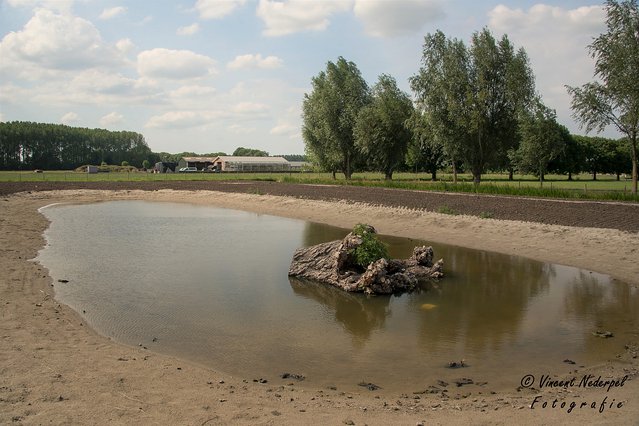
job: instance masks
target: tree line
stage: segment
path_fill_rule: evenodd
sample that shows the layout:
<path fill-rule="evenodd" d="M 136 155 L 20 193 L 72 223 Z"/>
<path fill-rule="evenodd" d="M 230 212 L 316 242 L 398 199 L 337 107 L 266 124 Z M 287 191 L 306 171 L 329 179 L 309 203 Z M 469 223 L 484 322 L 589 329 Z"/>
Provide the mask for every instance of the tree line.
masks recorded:
<path fill-rule="evenodd" d="M 307 154 L 320 167 L 333 173 L 342 172 L 348 180 L 357 169 L 382 171 L 387 179 L 392 179 L 393 172 L 408 167 L 433 173 L 443 167 L 450 167 L 455 181 L 460 169 L 471 173 L 477 185 L 486 171 L 508 171 L 511 179 L 515 171 L 534 174 L 542 180 L 550 171 L 571 175 L 583 171 L 615 173 L 633 173 L 633 192 L 637 191 L 637 135 L 639 128 L 639 42 L 635 31 L 639 26 L 639 16 L 636 0 L 617 2 L 610 0 L 606 3 L 608 32 L 597 38 L 589 48 L 596 61 L 596 75 L 600 81 L 580 88 L 567 88 L 573 99 L 573 114 L 589 131 L 613 124 L 625 137 L 617 141 L 604 138 L 589 138 L 573 135 L 557 121 L 555 111 L 545 105 L 535 86 L 535 78 L 525 49 L 515 47 L 506 35 L 497 40 L 487 28 L 474 33 L 469 44 L 438 31 L 425 37 L 420 70 L 409 79 L 413 97 L 399 89 L 394 78 L 383 74 L 370 88 L 355 64 L 341 57 L 312 79 L 312 91 L 304 95 L 302 133 Z"/>
<path fill-rule="evenodd" d="M 140 168 L 145 160 L 153 159 L 153 155 L 142 134 L 129 131 L 110 131 L 103 129 L 94 129 L 71 127 L 66 125 L 13 121 L 15 122 L 0 122 L 0 170 L 11 170 L 46 169 L 51 170 L 72 169 L 89 164 L 119 164 L 126 162 Z"/>
<path fill-rule="evenodd" d="M 106 164 L 111 165 L 129 165 L 147 168 L 159 161 L 170 162 L 177 162 L 183 157 L 214 157 L 228 155 L 224 152 L 216 152 L 201 154 L 190 152 L 173 153 L 163 152 L 156 153 L 151 151 L 142 134 L 130 131 L 111 131 L 103 129 L 93 129 L 74 127 L 58 124 L 12 121 L 14 122 L 0 122 L 0 170 L 31 170 L 35 169 L 56 170 L 71 170 L 82 166 Z M 268 152 L 253 148 L 237 147 L 232 156 L 269 156 Z M 297 155 L 283 155 L 291 161 L 305 161 L 305 156 Z"/>

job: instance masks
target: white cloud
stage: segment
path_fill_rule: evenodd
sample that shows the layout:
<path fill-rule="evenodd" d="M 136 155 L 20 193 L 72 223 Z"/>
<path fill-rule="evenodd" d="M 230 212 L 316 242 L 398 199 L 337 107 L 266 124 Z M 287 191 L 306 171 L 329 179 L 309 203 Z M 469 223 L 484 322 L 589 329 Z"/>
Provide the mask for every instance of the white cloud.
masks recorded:
<path fill-rule="evenodd" d="M 161 115 L 157 115 L 150 118 L 144 127 L 151 128 L 189 128 L 203 126 L 209 124 L 219 116 L 219 113 L 212 111 L 170 111 Z"/>
<path fill-rule="evenodd" d="M 120 40 L 116 42 L 116 47 L 121 53 L 126 54 L 133 50 L 134 46 L 134 44 L 129 38 L 125 38 Z"/>
<path fill-rule="evenodd" d="M 420 31 L 425 24 L 438 20 L 444 16 L 443 7 L 440 0 L 397 0 L 393 1 L 383 0 L 355 0 L 354 14 L 364 25 L 367 34 L 378 37 L 389 37 L 416 33 Z"/>
<path fill-rule="evenodd" d="M 349 0 L 330 0 L 320 1 L 292 0 L 279 1 L 271 0 L 260 0 L 257 10 L 257 16 L 263 20 L 266 26 L 264 34 L 268 36 L 281 36 L 303 31 L 321 31 L 326 29 L 330 22 L 329 18 L 336 13 L 348 11 L 352 9 L 352 2 Z"/>
<path fill-rule="evenodd" d="M 20 31 L 8 33 L 0 43 L 0 57 L 4 58 L 0 63 L 0 67 L 9 69 L 25 78 L 29 78 L 29 73 L 36 73 L 39 67 L 41 73 L 53 70 L 68 70 L 88 68 L 106 64 L 113 65 L 120 62 L 121 58 L 117 50 L 103 42 L 98 31 L 92 23 L 84 19 L 64 14 L 57 14 L 49 10 L 37 9 L 34 15 Z"/>
<path fill-rule="evenodd" d="M 170 91 L 169 96 L 175 99 L 190 99 L 200 97 L 207 97 L 212 95 L 216 92 L 215 88 L 209 86 L 193 85 L 186 85 L 174 90 Z"/>
<path fill-rule="evenodd" d="M 79 115 L 74 112 L 69 112 L 65 114 L 60 118 L 60 122 L 63 124 L 69 125 L 73 123 L 75 123 L 79 121 Z"/>
<path fill-rule="evenodd" d="M 5 119 L 3 114 L 1 112 L 0 114 L 0 122 L 5 122 Z"/>
<path fill-rule="evenodd" d="M 1 87 L 0 90 L 6 91 L 6 102 L 15 104 L 19 102 L 33 105 L 37 110 L 44 106 L 51 107 L 56 106 L 60 107 L 73 108 L 88 106 L 97 106 L 102 107 L 106 105 L 113 107 L 120 105 L 129 106 L 134 105 L 151 105 L 156 106 L 166 102 L 162 96 L 163 92 L 161 88 L 153 84 L 147 79 L 133 79 L 118 73 L 112 73 L 105 71 L 93 69 L 78 73 L 73 77 L 58 80 L 44 81 L 35 86 L 16 87 L 18 86 Z"/>
<path fill-rule="evenodd" d="M 85 92 L 105 94 L 109 94 L 130 95 L 132 90 L 136 87 L 137 81 L 117 73 L 108 73 L 98 70 L 88 70 L 77 75 L 70 81 L 69 88 L 76 92 Z"/>
<path fill-rule="evenodd" d="M 138 61 L 137 65 L 138 73 L 142 76 L 150 78 L 181 79 L 201 78 L 215 74 L 214 60 L 207 56 L 201 55 L 188 50 L 173 50 L 161 48 L 154 49 L 141 52 L 137 57 Z"/>
<path fill-rule="evenodd" d="M 116 112 L 112 112 L 100 118 L 100 125 L 103 127 L 110 127 L 116 124 L 122 123 L 124 117 L 120 114 Z"/>
<path fill-rule="evenodd" d="M 195 8 L 198 12 L 201 19 L 220 19 L 232 13 L 235 9 L 244 5 L 247 0 L 198 0 L 195 5 Z"/>
<path fill-rule="evenodd" d="M 13 7 L 42 7 L 47 9 L 54 10 L 62 12 L 69 12 L 73 6 L 74 0 L 7 0 L 8 4 Z"/>
<path fill-rule="evenodd" d="M 540 4 L 536 4 L 527 10 L 513 9 L 500 4 L 489 12 L 489 27 L 499 34 L 504 32 L 517 47 L 523 47 L 529 56 L 537 82 L 537 88 L 542 94 L 547 105 L 557 110 L 559 122 L 571 123 L 570 99 L 564 85 L 578 86 L 593 79 L 594 63 L 586 48 L 597 35 L 605 30 L 605 12 L 602 6 L 590 6 L 568 9 Z M 578 131 L 576 127 L 570 131 Z"/>
<path fill-rule="evenodd" d="M 137 25 L 142 26 L 143 26 L 149 23 L 150 22 L 154 20 L 153 16 L 149 15 L 148 15 L 145 17 L 137 23 Z"/>
<path fill-rule="evenodd" d="M 261 54 L 254 55 L 252 54 L 247 54 L 238 56 L 232 61 L 227 64 L 227 67 L 231 69 L 252 68 L 272 69 L 282 67 L 282 60 L 275 56 L 268 56 L 263 58 Z"/>
<path fill-rule="evenodd" d="M 526 11 L 519 9 L 512 9 L 504 5 L 499 5 L 489 12 L 490 26 L 497 29 L 508 31 L 528 32 L 532 31 L 542 33 L 536 29 L 540 26 L 545 29 L 552 28 L 556 31 L 568 33 L 590 33 L 601 30 L 605 21 L 605 12 L 603 6 L 586 6 L 573 9 L 566 9 L 559 7 L 542 4 L 535 4 Z M 554 25 L 561 24 L 559 27 Z"/>
<path fill-rule="evenodd" d="M 119 15 L 123 14 L 127 11 L 126 7 L 119 6 L 117 7 L 109 8 L 103 10 L 99 17 L 99 19 L 104 20 L 108 20 L 113 18 Z"/>
<path fill-rule="evenodd" d="M 241 102 L 225 108 L 221 105 L 217 105 L 217 109 L 189 110 L 169 111 L 162 114 L 151 117 L 145 125 L 148 128 L 163 128 L 167 129 L 174 128 L 192 128 L 211 125 L 220 120 L 236 120 L 261 119 L 265 117 L 269 109 L 266 105 L 253 102 Z"/>
<path fill-rule="evenodd" d="M 194 23 L 191 25 L 183 27 L 179 27 L 176 32 L 177 35 L 184 36 L 189 36 L 194 34 L 198 32 L 200 28 L 198 23 Z"/>
<path fill-rule="evenodd" d="M 242 102 L 233 106 L 232 111 L 236 113 L 243 114 L 261 114 L 265 112 L 269 109 L 267 105 L 261 103 L 251 102 Z"/>
<path fill-rule="evenodd" d="M 256 129 L 253 127 L 247 127 L 243 125 L 235 124 L 232 125 L 228 127 L 229 132 L 240 135 L 255 133 Z"/>
<path fill-rule="evenodd" d="M 273 135 L 290 135 L 299 131 L 299 128 L 288 123 L 278 123 L 276 126 L 271 129 L 269 133 Z"/>

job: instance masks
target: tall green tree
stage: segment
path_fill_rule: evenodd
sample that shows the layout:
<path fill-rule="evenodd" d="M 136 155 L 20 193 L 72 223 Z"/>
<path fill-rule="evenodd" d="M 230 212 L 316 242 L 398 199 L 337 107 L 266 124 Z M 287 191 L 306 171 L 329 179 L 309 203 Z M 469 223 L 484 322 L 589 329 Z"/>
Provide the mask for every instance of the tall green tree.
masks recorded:
<path fill-rule="evenodd" d="M 431 181 L 437 181 L 437 172 L 444 164 L 444 148 L 440 142 L 435 138 L 432 128 L 425 115 L 415 109 L 406 124 L 412 130 L 412 137 L 409 143 L 405 159 L 406 164 L 416 173 L 423 171 L 431 173 Z"/>
<path fill-rule="evenodd" d="M 547 172 L 550 162 L 559 157 L 565 147 L 566 141 L 571 135 L 565 127 L 558 124 L 556 120 L 556 113 L 541 103 L 541 101 L 537 101 L 532 111 L 522 114 L 518 128 L 520 133 L 521 142 L 517 150 L 511 150 L 511 160 L 518 170 L 524 173 L 534 173 L 542 183 Z"/>
<path fill-rule="evenodd" d="M 310 158 L 323 168 L 333 172 L 340 170 L 344 173 L 346 179 L 350 179 L 359 161 L 358 150 L 355 145 L 354 129 L 359 111 L 370 102 L 371 97 L 369 88 L 355 64 L 339 57 L 336 63 L 328 61 L 326 69 L 312 79 L 312 90 L 310 94 L 305 94 L 303 104 L 303 126 L 302 130 L 306 151 Z"/>
<path fill-rule="evenodd" d="M 633 193 L 637 194 L 637 136 L 639 132 L 639 8 L 637 0 L 625 0 L 620 2 L 611 0 L 606 0 L 607 31 L 599 35 L 588 48 L 591 56 L 595 59 L 595 76 L 599 81 L 591 82 L 579 87 L 566 87 L 572 97 L 573 116 L 584 126 L 587 132 L 594 130 L 601 132 L 609 125 L 613 126 L 626 137 L 631 150 Z"/>
<path fill-rule="evenodd" d="M 406 123 L 413 113 L 414 108 L 409 95 L 399 89 L 394 78 L 385 74 L 380 76 L 378 82 L 372 87 L 372 99 L 370 103 L 362 108 L 359 112 L 354 130 L 355 144 L 370 168 L 383 172 L 386 180 L 391 180 L 394 171 L 403 164 L 408 145 L 411 139 L 412 134 Z"/>
<path fill-rule="evenodd" d="M 268 157 L 269 153 L 265 151 L 257 149 L 248 148 L 242 147 L 238 147 L 233 153 L 232 155 L 235 156 L 261 157 Z"/>
<path fill-rule="evenodd" d="M 473 175 L 473 182 L 480 184 L 482 174 L 489 165 L 499 166 L 505 157 L 508 150 L 516 147 L 518 136 L 518 119 L 522 112 L 529 108 L 535 96 L 534 76 L 529 64 L 527 55 L 522 47 L 515 55 L 514 48 L 505 34 L 498 43 L 487 28 L 474 34 L 469 49 L 471 60 L 471 76 L 470 92 L 466 100 L 471 103 L 470 116 L 470 136 L 465 151 L 465 161 Z"/>
<path fill-rule="evenodd" d="M 549 171 L 560 174 L 567 174 L 567 179 L 571 182 L 573 179 L 573 175 L 585 170 L 585 153 L 582 147 L 576 139 L 575 135 L 570 135 L 565 140 L 563 148 L 558 157 L 552 160 L 551 161 L 548 167 Z"/>
<path fill-rule="evenodd" d="M 443 32 L 438 31 L 434 34 L 429 34 L 425 37 L 423 50 L 422 65 L 418 74 L 410 78 L 410 84 L 416 98 L 417 121 L 413 122 L 414 126 L 420 127 L 422 131 L 428 128 L 431 133 L 430 142 L 433 146 L 441 146 L 453 167 L 453 181 L 457 182 L 457 175 L 456 164 L 463 159 L 469 135 L 468 123 L 470 118 L 467 97 L 470 90 L 470 70 L 468 53 L 466 47 L 460 40 L 447 38 Z M 425 128 L 424 123 L 429 123 Z"/>
<path fill-rule="evenodd" d="M 530 107 L 535 95 L 534 77 L 525 50 L 516 50 L 505 35 L 498 42 L 487 28 L 474 34 L 469 48 L 460 40 L 447 38 L 441 31 L 426 36 L 423 50 L 422 65 L 418 74 L 411 78 L 411 86 L 416 95 L 418 108 L 427 116 L 432 125 L 435 138 L 439 140 L 454 166 L 460 159 L 472 173 L 474 182 L 480 183 L 482 174 L 489 165 L 506 167 L 507 151 L 517 146 L 519 135 L 517 131 L 518 118 L 521 113 Z"/>

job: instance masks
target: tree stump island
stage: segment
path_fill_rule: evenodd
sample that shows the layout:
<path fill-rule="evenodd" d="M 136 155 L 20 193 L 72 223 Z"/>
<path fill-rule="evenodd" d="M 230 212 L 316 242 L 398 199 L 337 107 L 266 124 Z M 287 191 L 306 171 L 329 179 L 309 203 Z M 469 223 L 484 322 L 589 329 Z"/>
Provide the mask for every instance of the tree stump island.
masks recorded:
<path fill-rule="evenodd" d="M 299 277 L 332 285 L 348 292 L 363 292 L 367 294 L 390 294 L 415 290 L 420 281 L 429 280 L 437 280 L 443 276 L 443 258 L 433 263 L 433 249 L 429 246 L 415 247 L 411 257 L 404 260 L 388 258 L 386 247 L 377 237 L 376 231 L 372 226 L 359 224 L 342 241 L 338 240 L 296 250 L 288 272 L 289 276 Z"/>

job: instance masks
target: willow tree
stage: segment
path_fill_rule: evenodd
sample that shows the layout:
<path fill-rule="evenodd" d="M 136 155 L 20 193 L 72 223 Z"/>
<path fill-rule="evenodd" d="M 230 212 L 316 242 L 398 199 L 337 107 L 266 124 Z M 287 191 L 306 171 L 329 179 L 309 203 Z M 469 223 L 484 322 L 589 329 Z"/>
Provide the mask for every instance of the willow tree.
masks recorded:
<path fill-rule="evenodd" d="M 359 159 L 355 141 L 354 130 L 358 114 L 362 108 L 370 102 L 370 91 L 357 66 L 352 62 L 346 61 L 343 57 L 339 57 L 336 63 L 328 61 L 326 69 L 312 79 L 312 90 L 310 94 L 305 94 L 303 104 L 303 126 L 302 131 L 307 153 L 315 161 L 323 168 L 333 172 L 340 170 L 344 173 L 346 179 L 350 179 Z"/>
<path fill-rule="evenodd" d="M 632 173 L 633 193 L 637 195 L 637 136 L 639 132 L 639 8 L 637 0 L 628 0 L 620 2 L 608 0 L 605 5 L 607 16 L 607 32 L 600 35 L 588 46 L 590 54 L 595 60 L 595 77 L 600 80 L 588 83 L 579 88 L 567 86 L 567 90 L 572 96 L 573 117 L 582 123 L 587 133 L 593 130 L 600 132 L 610 125 L 626 136 L 629 145 L 632 164 Z"/>
<path fill-rule="evenodd" d="M 418 74 L 410 78 L 410 84 L 416 98 L 416 115 L 413 122 L 415 128 L 428 128 L 431 132 L 431 137 L 429 142 L 435 146 L 441 146 L 453 166 L 453 181 L 457 181 L 456 164 L 463 159 L 464 148 L 469 137 L 468 123 L 469 119 L 469 109 L 466 100 L 470 90 L 469 59 L 467 50 L 463 42 L 456 39 L 448 39 L 443 32 L 438 31 L 434 34 L 429 34 L 425 37 L 421 67 Z"/>
<path fill-rule="evenodd" d="M 411 78 L 411 86 L 416 95 L 418 108 L 428 115 L 435 133 L 453 164 L 458 160 L 462 160 L 473 175 L 474 183 L 480 183 L 481 177 L 488 165 L 503 166 L 507 151 L 515 146 L 518 140 L 517 123 L 521 111 L 529 108 L 535 94 L 534 76 L 530 67 L 527 55 L 523 48 L 516 50 L 505 35 L 497 42 L 488 29 L 474 33 L 470 46 L 466 47 L 461 40 L 447 38 L 441 31 L 426 36 L 423 50 L 422 65 L 418 74 Z"/>
<path fill-rule="evenodd" d="M 397 86 L 396 79 L 386 74 L 380 76 L 378 82 L 373 86 L 371 103 L 362 108 L 358 116 L 355 128 L 355 144 L 371 169 L 383 172 L 386 180 L 391 180 L 394 171 L 404 163 L 404 159 L 412 134 L 406 123 L 413 113 L 413 105 L 409 95 L 400 90 Z"/>

